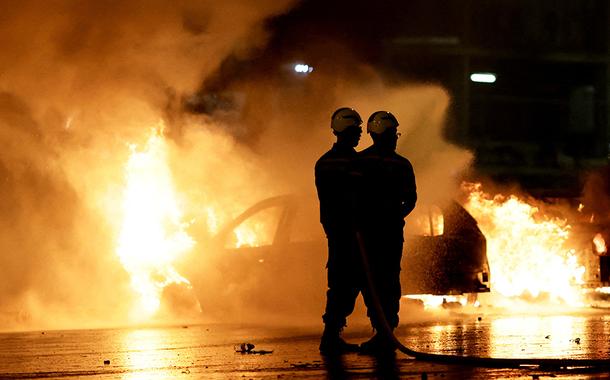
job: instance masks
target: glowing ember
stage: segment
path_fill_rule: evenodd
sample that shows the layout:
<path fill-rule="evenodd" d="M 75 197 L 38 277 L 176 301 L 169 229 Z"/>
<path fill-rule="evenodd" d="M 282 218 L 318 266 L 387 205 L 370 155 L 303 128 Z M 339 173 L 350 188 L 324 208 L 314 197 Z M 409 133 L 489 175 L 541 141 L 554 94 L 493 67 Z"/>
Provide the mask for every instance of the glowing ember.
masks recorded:
<path fill-rule="evenodd" d="M 599 233 L 597 234 L 596 234 L 593 240 L 596 252 L 599 254 L 604 254 L 607 250 L 606 244 L 604 239 L 600 233 Z"/>
<path fill-rule="evenodd" d="M 189 282 L 176 271 L 172 264 L 179 256 L 193 247 L 194 241 L 184 230 L 185 224 L 181 222 L 182 214 L 177 202 L 170 171 L 167 162 L 167 148 L 159 128 L 150 137 L 144 150 L 138 152 L 135 146 L 131 146 L 132 152 L 126 166 L 126 182 L 123 197 L 123 220 L 118 242 L 117 253 L 123 265 L 131 277 L 131 286 L 140 296 L 139 304 L 133 309 L 134 317 L 141 320 L 151 316 L 159 309 L 161 293 L 165 287 L 171 284 L 183 284 L 190 287 Z"/>
<path fill-rule="evenodd" d="M 551 301 L 557 301 L 575 305 L 581 305 L 581 293 L 578 285 L 583 284 L 585 268 L 578 264 L 575 251 L 565 246 L 570 228 L 566 221 L 541 215 L 538 208 L 531 205 L 513 195 L 507 197 L 502 195 L 490 196 L 482 192 L 480 184 L 463 184 L 464 189 L 469 195 L 465 207 L 473 216 L 487 239 L 487 252 L 491 273 L 491 291 L 507 297 L 525 296 L 536 297 L 543 295 L 548 296 Z"/>

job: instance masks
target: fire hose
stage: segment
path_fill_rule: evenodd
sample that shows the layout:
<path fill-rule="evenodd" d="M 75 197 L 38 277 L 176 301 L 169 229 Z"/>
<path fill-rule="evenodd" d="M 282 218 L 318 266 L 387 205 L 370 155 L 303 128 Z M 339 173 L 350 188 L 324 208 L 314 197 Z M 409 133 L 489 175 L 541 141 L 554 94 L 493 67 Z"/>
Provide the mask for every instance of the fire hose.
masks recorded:
<path fill-rule="evenodd" d="M 356 235 L 363 267 L 366 279 L 366 283 L 370 293 L 371 302 L 380 324 L 380 333 L 401 352 L 418 360 L 432 362 L 448 364 L 463 364 L 484 367 L 511 368 L 520 367 L 533 367 L 531 366 L 558 368 L 573 367 L 610 367 L 610 359 L 554 358 L 502 358 L 440 354 L 429 353 L 416 351 L 407 347 L 400 342 L 396 337 L 386 318 L 375 288 L 375 286 L 370 269 L 366 247 L 364 241 L 360 232 L 356 232 Z"/>

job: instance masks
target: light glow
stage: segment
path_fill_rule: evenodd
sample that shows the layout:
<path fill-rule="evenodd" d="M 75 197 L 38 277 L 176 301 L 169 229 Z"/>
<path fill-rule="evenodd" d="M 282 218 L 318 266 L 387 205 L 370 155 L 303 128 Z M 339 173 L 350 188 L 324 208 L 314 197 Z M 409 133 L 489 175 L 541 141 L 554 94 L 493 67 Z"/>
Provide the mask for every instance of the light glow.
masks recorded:
<path fill-rule="evenodd" d="M 313 71 L 313 67 L 309 65 L 300 63 L 296 64 L 295 64 L 293 68 L 296 73 L 307 74 L 312 72 Z"/>
<path fill-rule="evenodd" d="M 481 83 L 495 83 L 496 79 L 496 75 L 492 73 L 486 73 L 480 72 L 482 73 L 473 73 L 469 76 L 472 82 Z"/>

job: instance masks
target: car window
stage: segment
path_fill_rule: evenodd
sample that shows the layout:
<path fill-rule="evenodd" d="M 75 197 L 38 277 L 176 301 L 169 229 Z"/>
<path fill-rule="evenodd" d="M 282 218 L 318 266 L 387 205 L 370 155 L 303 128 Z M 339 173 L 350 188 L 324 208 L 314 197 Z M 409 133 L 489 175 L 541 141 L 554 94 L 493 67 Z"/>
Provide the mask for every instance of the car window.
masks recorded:
<path fill-rule="evenodd" d="M 224 248 L 259 247 L 273 244 L 274 239 L 278 226 L 281 214 L 282 207 L 276 206 L 263 209 L 250 216 L 234 228 L 228 238 Z"/>
<path fill-rule="evenodd" d="M 431 236 L 438 236 L 443 234 L 444 230 L 444 218 L 441 209 L 437 206 L 424 206 L 418 207 L 406 218 L 406 233 L 410 235 Z"/>

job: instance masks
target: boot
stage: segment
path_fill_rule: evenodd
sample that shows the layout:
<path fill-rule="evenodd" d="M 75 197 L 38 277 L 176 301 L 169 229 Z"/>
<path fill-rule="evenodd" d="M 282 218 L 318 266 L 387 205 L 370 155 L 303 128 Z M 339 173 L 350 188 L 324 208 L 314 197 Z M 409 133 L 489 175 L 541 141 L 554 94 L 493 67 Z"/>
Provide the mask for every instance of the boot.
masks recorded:
<path fill-rule="evenodd" d="M 340 335 L 341 329 L 334 329 L 325 327 L 321 340 L 319 348 L 320 352 L 324 355 L 342 354 L 352 352 L 357 352 L 360 347 L 356 344 L 348 343 L 342 339 Z"/>
<path fill-rule="evenodd" d="M 396 348 L 393 342 L 377 332 L 372 338 L 365 342 L 360 345 L 359 352 L 363 354 L 376 355 L 384 355 L 393 354 Z"/>

